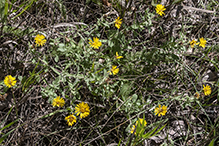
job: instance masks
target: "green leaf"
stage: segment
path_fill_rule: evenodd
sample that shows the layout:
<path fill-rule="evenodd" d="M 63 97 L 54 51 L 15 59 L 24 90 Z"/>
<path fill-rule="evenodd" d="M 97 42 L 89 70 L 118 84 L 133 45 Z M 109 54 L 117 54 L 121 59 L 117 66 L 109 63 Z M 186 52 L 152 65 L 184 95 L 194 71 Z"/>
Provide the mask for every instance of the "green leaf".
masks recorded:
<path fill-rule="evenodd" d="M 19 120 L 21 119 L 19 118 L 20 119 L 16 119 L 16 120 L 12 122 L 0 129 L 0 131 L 1 131 L 9 127 L 13 124 Z"/>
<path fill-rule="evenodd" d="M 30 5 L 34 4 L 32 3 L 38 0 L 31 0 L 29 4 L 23 9 L 22 10 L 19 14 L 12 18 L 13 19 L 19 16 L 30 7 L 32 6 Z"/>
<path fill-rule="evenodd" d="M 154 133 L 151 137 L 154 136 L 164 128 L 167 124 L 164 125 Z"/>
<path fill-rule="evenodd" d="M 215 139 L 212 139 L 212 140 L 208 146 L 214 146 L 214 143 Z"/>
<path fill-rule="evenodd" d="M 6 139 L 9 134 L 13 132 L 13 131 L 17 128 L 13 129 L 6 134 L 1 137 L 0 140 L 0 144 Z"/>
<path fill-rule="evenodd" d="M 157 126 L 154 129 L 147 133 L 142 136 L 142 138 L 148 139 L 147 138 L 153 137 L 152 136 L 154 136 L 163 129 L 167 124 L 163 125 L 160 129 L 157 130 L 157 129 L 163 122 L 161 124 L 158 124 L 158 126 Z M 169 120 L 167 119 L 166 121 Z M 157 130 L 157 131 L 156 130 Z M 156 132 L 155 131 L 156 131 Z"/>
<path fill-rule="evenodd" d="M 3 135 L 0 139 L 0 144 L 6 139 L 9 134 L 13 132 L 16 128 L 13 129 L 7 133 Z M 4 129 L 9 127 L 13 124 L 19 120 L 21 120 L 19 119 L 21 118 L 17 119 L 14 121 L 5 126 L 1 129 L 0 130 L 1 131 Z"/>
<path fill-rule="evenodd" d="M 43 116 L 38 119 L 40 119 L 49 117 L 57 113 L 64 112 L 68 111 L 66 110 L 68 109 L 65 109 L 61 110 L 57 110 L 53 112 Z"/>
<path fill-rule="evenodd" d="M 56 74 L 60 75 L 60 73 L 56 70 L 58 69 L 53 68 L 55 67 L 50 66 L 50 67 Z"/>
<path fill-rule="evenodd" d="M 122 89 L 121 87 L 119 95 L 121 95 L 125 97 L 126 97 L 131 93 L 131 89 L 129 88 L 131 88 L 130 84 L 123 84 Z"/>
<path fill-rule="evenodd" d="M 8 0 L 5 0 L 5 7 L 4 12 L 4 16 L 7 16 L 8 12 Z"/>
<path fill-rule="evenodd" d="M 133 24 L 131 27 L 134 29 L 138 29 L 139 28 L 137 24 Z M 134 30 L 134 32 L 135 32 L 135 31 Z"/>
<path fill-rule="evenodd" d="M 59 61 L 59 56 L 57 54 L 54 59 L 56 63 L 57 62 Z"/>
<path fill-rule="evenodd" d="M 65 44 L 61 43 L 60 42 L 59 47 L 57 50 L 61 52 L 66 52 L 68 50 L 65 48 Z"/>
<path fill-rule="evenodd" d="M 114 43 L 112 41 L 108 41 L 108 45 L 109 47 L 113 47 Z"/>

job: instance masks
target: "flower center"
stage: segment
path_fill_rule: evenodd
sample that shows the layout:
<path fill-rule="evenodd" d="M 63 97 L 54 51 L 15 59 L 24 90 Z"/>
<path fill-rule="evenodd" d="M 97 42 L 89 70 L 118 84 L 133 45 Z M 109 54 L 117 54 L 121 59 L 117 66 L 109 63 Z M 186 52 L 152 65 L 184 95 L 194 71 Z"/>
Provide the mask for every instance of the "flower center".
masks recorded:
<path fill-rule="evenodd" d="M 8 81 L 8 85 L 9 83 L 11 86 L 12 82 L 10 78 Z"/>
<path fill-rule="evenodd" d="M 83 114 L 85 112 L 85 108 L 81 108 L 80 110 Z"/>
<path fill-rule="evenodd" d="M 208 92 L 210 90 L 207 88 L 208 87 L 204 88 L 204 92 Z"/>
<path fill-rule="evenodd" d="M 115 70 L 116 69 L 111 69 L 111 72 L 114 72 Z"/>
<path fill-rule="evenodd" d="M 70 117 L 69 120 L 71 122 L 75 119 L 72 117 Z"/>
<path fill-rule="evenodd" d="M 93 44 L 94 46 L 98 46 L 98 42 L 94 42 Z"/>
<path fill-rule="evenodd" d="M 163 112 L 163 109 L 161 107 L 159 110 L 159 113 Z"/>

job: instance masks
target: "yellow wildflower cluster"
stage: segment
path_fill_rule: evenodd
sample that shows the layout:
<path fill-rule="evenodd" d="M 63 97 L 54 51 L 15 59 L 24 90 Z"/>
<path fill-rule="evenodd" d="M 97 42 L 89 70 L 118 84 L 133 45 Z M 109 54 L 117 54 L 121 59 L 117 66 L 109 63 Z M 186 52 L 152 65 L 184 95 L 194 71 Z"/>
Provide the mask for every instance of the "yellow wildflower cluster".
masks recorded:
<path fill-rule="evenodd" d="M 135 130 L 138 124 L 138 121 L 140 121 L 141 126 L 143 123 L 144 127 L 148 124 L 147 123 L 146 120 L 145 120 L 141 118 L 138 119 L 140 120 L 136 121 L 135 125 L 133 125 L 130 132 L 133 133 Z M 136 131 L 135 134 L 136 136 Z"/>
<path fill-rule="evenodd" d="M 194 48 L 195 45 L 198 45 L 204 48 L 205 48 L 205 46 L 207 42 L 203 37 L 199 39 L 201 41 L 197 43 L 198 42 L 194 40 L 190 41 L 190 44 L 191 48 Z"/>
<path fill-rule="evenodd" d="M 93 42 L 90 38 L 89 41 L 90 47 L 94 48 L 95 49 L 99 49 L 99 46 L 100 48 L 102 44 L 100 40 L 98 39 L 100 38 L 94 37 L 93 38 Z M 119 16 L 114 22 L 115 23 L 115 27 L 119 29 L 120 29 L 122 22 L 122 18 L 121 20 Z"/>
<path fill-rule="evenodd" d="M 118 66 L 114 65 L 112 65 L 112 67 L 110 71 L 107 72 L 111 75 L 113 75 L 111 74 L 116 75 L 119 71 L 119 70 Z M 119 56 L 118 52 L 116 52 L 116 56 L 115 57 L 116 59 L 120 59 L 124 57 L 123 56 Z"/>
<path fill-rule="evenodd" d="M 69 116 L 65 117 L 65 121 L 66 120 L 68 125 L 71 126 L 75 123 L 76 123 L 76 119 L 78 119 L 75 117 L 80 115 L 80 117 L 81 119 L 86 117 L 90 114 L 90 110 L 88 104 L 83 102 L 78 104 L 77 104 L 75 108 L 75 112 L 76 116 L 72 115 L 74 114 L 70 114 Z M 53 107 L 57 106 L 58 107 L 63 107 L 65 103 L 64 99 L 62 97 L 61 99 L 59 95 L 58 97 L 54 98 L 52 103 Z"/>
<path fill-rule="evenodd" d="M 100 49 L 98 48 L 102 46 L 101 40 L 100 42 L 99 38 L 95 37 L 93 37 L 93 42 L 90 38 L 89 41 L 90 47 L 94 48 L 95 49 Z M 111 75 L 113 74 L 114 75 L 118 74 L 119 70 L 118 66 L 114 65 L 112 65 L 112 67 L 110 71 L 107 72 Z M 120 29 L 122 23 L 122 19 L 119 18 L 121 17 L 116 17 L 118 18 L 114 21 L 115 25 L 116 28 Z M 116 56 L 115 57 L 116 59 L 120 59 L 124 57 L 123 56 L 119 56 L 118 52 L 116 52 Z"/>
<path fill-rule="evenodd" d="M 203 92 L 201 93 L 197 92 L 194 94 L 194 98 L 195 96 L 198 100 L 200 97 L 211 95 L 212 91 L 211 86 L 207 84 L 208 85 L 203 85 L 203 90 L 202 88 Z"/>
<path fill-rule="evenodd" d="M 70 126 L 75 125 L 73 124 L 77 122 L 77 116 L 79 116 L 82 120 L 82 118 L 86 118 L 90 113 L 90 108 L 88 104 L 84 102 L 82 102 L 78 104 L 77 103 L 74 109 L 74 112 L 64 118 L 66 120 L 68 125 Z M 165 116 L 167 112 L 167 106 L 163 105 L 162 107 L 160 104 L 154 110 L 154 114 L 158 116 L 158 117 L 163 116 Z M 89 46 L 95 49 L 99 49 L 102 45 L 102 43 L 99 38 L 93 36 L 93 40 L 89 39 Z M 16 83 L 16 78 L 11 76 L 12 75 L 9 75 L 5 77 L 4 82 L 5 85 L 10 88 L 14 86 Z M 192 49 L 196 46 L 194 45 L 198 45 L 204 49 L 207 42 L 203 37 L 199 39 L 199 43 L 195 40 L 190 41 L 190 45 Z M 53 99 L 52 104 L 53 107 L 63 107 L 65 104 L 65 100 L 59 96 L 57 96 L 57 97 Z M 35 38 L 35 42 L 36 46 L 41 46 L 45 45 L 46 41 L 47 41 L 44 35 L 38 34 Z M 138 121 L 140 121 L 140 123 L 144 128 L 147 124 L 147 121 L 141 118 L 139 118 L 139 119 L 134 125 L 133 124 L 130 132 L 135 134 L 136 135 L 135 131 L 138 124 Z M 157 14 L 161 16 L 165 15 L 164 11 L 167 9 L 161 4 L 157 4 L 155 9 Z M 111 69 L 107 72 L 111 75 L 115 75 L 119 73 L 119 67 L 116 65 L 112 65 Z M 210 95 L 212 91 L 210 86 L 208 85 L 203 85 L 203 91 L 205 95 L 206 96 Z M 122 19 L 123 18 L 117 17 L 114 22 L 116 28 L 120 30 L 122 23 Z M 122 59 L 123 57 L 124 56 L 119 56 L 118 52 L 116 52 L 115 58 L 118 59 Z M 200 96 L 201 95 L 197 92 L 195 97 L 199 98 Z"/>
<path fill-rule="evenodd" d="M 156 107 L 154 111 L 155 115 L 158 115 L 159 118 L 162 114 L 163 117 L 167 112 L 167 106 L 163 105 L 162 107 L 159 103 L 158 107 Z M 135 125 L 133 125 L 130 132 L 133 133 L 135 130 L 138 124 L 138 121 L 136 121 Z M 147 123 L 146 121 L 140 118 L 139 120 L 141 125 L 142 123 L 144 126 L 145 127 Z M 135 134 L 136 136 L 136 131 Z"/>

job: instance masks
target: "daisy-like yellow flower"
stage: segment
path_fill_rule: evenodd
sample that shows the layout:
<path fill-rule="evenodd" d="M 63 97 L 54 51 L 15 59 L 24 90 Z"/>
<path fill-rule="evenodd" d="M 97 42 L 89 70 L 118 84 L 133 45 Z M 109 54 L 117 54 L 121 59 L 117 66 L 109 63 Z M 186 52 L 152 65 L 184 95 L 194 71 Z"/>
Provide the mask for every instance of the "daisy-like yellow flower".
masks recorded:
<path fill-rule="evenodd" d="M 70 115 L 66 117 L 65 116 L 65 120 L 67 120 L 67 124 L 70 126 L 72 126 L 75 122 L 76 124 L 76 117 L 72 114 Z"/>
<path fill-rule="evenodd" d="M 38 34 L 35 38 L 35 42 L 37 46 L 43 46 L 46 42 L 45 36 L 43 35 Z"/>
<path fill-rule="evenodd" d="M 205 96 L 207 96 L 211 94 L 211 87 L 208 85 L 204 86 L 206 85 L 203 85 L 203 89 Z"/>
<path fill-rule="evenodd" d="M 122 22 L 122 18 L 121 20 L 119 16 L 114 22 L 115 23 L 115 27 L 119 29 L 120 29 Z"/>
<path fill-rule="evenodd" d="M 159 103 L 159 107 L 155 108 L 155 112 L 154 110 L 156 116 L 158 113 L 159 118 L 162 114 L 164 116 L 166 114 L 167 110 L 167 106 L 163 105 L 162 108 L 160 104 Z"/>
<path fill-rule="evenodd" d="M 116 53 L 116 57 L 115 55 L 116 59 L 120 59 L 124 57 L 123 56 L 119 56 L 117 51 Z"/>
<path fill-rule="evenodd" d="M 7 75 L 4 80 L 4 84 L 8 87 L 10 88 L 15 85 L 17 81 L 16 82 L 16 78 L 11 76 L 12 75 Z"/>
<path fill-rule="evenodd" d="M 117 66 L 113 65 L 112 64 L 112 69 L 109 71 L 108 71 L 110 74 L 111 76 L 112 74 L 115 75 L 119 72 L 119 68 Z"/>
<path fill-rule="evenodd" d="M 205 47 L 205 45 L 207 42 L 203 37 L 199 39 L 200 41 L 199 46 L 203 47 L 204 49 Z"/>
<path fill-rule="evenodd" d="M 75 108 L 75 112 L 77 115 L 77 117 L 80 113 L 80 117 L 81 119 L 87 117 L 90 113 L 89 107 L 87 103 L 82 102 L 82 103 L 77 104 Z"/>
<path fill-rule="evenodd" d="M 191 43 L 190 44 L 191 48 L 194 48 L 194 44 L 195 45 L 199 44 L 195 42 L 197 41 L 193 40 L 189 42 Z"/>
<path fill-rule="evenodd" d="M 90 38 L 89 41 L 90 46 L 94 48 L 95 49 L 99 49 L 99 48 L 102 44 L 99 40 L 98 38 L 94 37 L 93 38 L 93 42 Z"/>
<path fill-rule="evenodd" d="M 161 4 L 157 4 L 155 9 L 157 14 L 158 14 L 161 16 L 166 14 L 162 11 L 165 11 L 167 9 Z"/>
<path fill-rule="evenodd" d="M 64 99 L 62 98 L 59 97 L 61 96 L 56 96 L 58 97 L 54 98 L 52 103 L 53 107 L 57 106 L 58 107 L 63 107 L 65 103 Z"/>
<path fill-rule="evenodd" d="M 135 125 L 132 126 L 130 133 L 133 133 L 138 124 L 138 121 L 136 121 Z M 140 122 L 140 124 L 143 124 L 144 122 L 144 127 L 145 127 L 147 123 L 145 119 L 144 121 L 142 118 L 139 118 Z M 136 131 L 135 134 L 136 136 Z"/>

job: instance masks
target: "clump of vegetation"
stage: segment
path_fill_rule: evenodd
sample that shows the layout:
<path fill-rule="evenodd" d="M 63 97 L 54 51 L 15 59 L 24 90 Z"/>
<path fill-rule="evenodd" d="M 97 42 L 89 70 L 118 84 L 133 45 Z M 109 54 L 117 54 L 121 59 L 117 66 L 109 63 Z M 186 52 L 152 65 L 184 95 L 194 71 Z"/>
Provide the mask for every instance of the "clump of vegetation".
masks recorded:
<path fill-rule="evenodd" d="M 219 119 L 218 113 L 219 109 L 218 100 L 219 72 L 218 27 L 218 7 L 219 3 L 213 0 L 197 2 L 178 0 L 172 1 L 168 0 L 164 2 L 157 0 L 148 1 L 116 0 L 107 0 L 99 1 L 93 0 L 85 1 L 69 0 L 43 1 L 34 0 L 28 1 L 12 1 L 0 1 L 0 43 L 1 59 L 0 85 L 1 133 L 0 144 L 5 145 L 118 145 L 163 145 L 219 145 Z"/>

